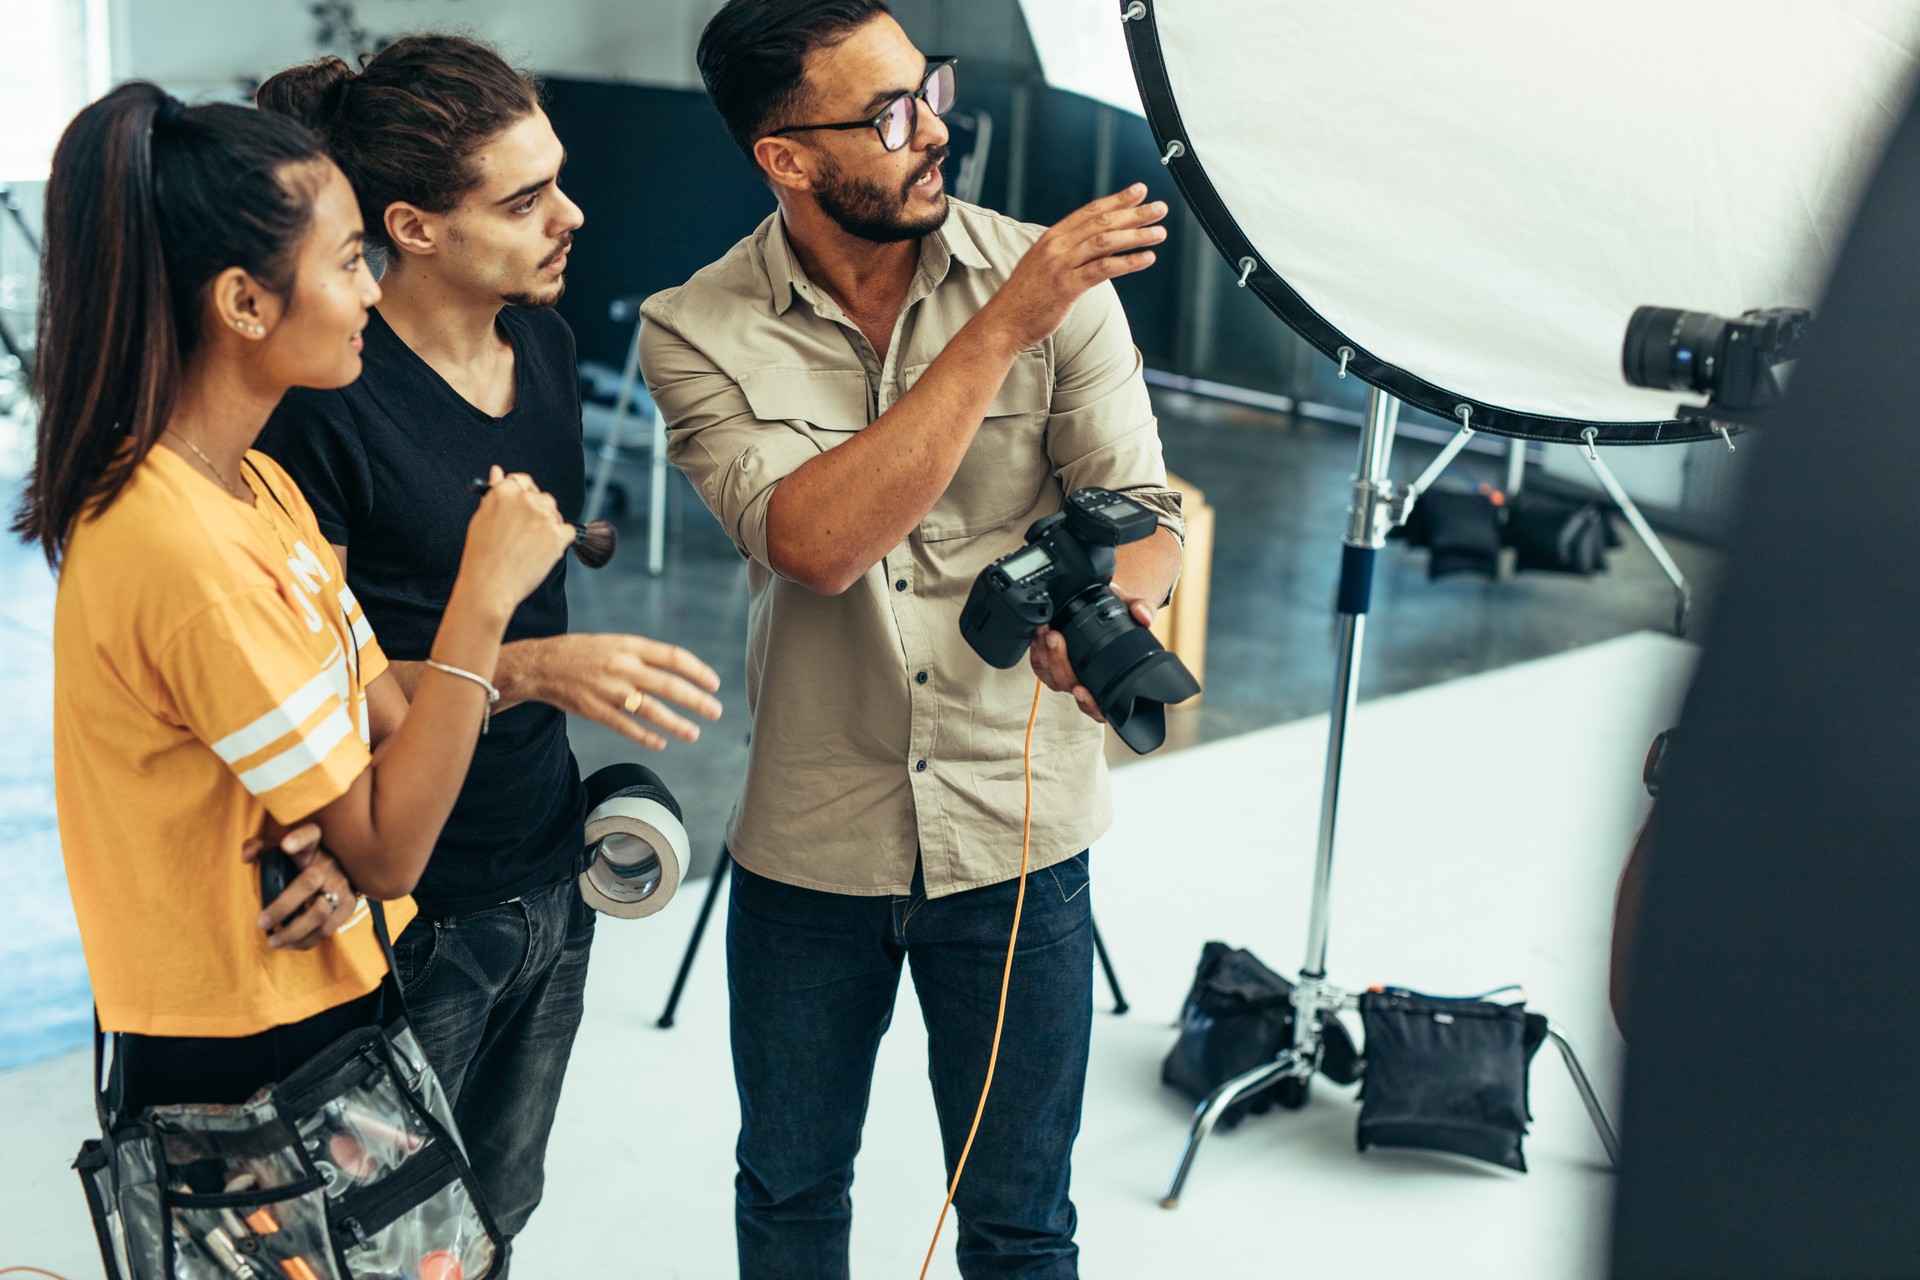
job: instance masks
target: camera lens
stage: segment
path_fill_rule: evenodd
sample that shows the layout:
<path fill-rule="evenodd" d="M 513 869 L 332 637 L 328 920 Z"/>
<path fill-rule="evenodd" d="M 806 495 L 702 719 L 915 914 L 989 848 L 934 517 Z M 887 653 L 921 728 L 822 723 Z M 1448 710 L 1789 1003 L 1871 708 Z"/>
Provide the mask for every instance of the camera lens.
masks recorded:
<path fill-rule="evenodd" d="M 1628 326 L 1623 352 L 1623 371 L 1628 382 L 1634 386 L 1688 392 L 1711 392 L 1714 388 L 1716 358 L 1728 323 L 1712 314 L 1643 306 L 1635 311 Z"/>

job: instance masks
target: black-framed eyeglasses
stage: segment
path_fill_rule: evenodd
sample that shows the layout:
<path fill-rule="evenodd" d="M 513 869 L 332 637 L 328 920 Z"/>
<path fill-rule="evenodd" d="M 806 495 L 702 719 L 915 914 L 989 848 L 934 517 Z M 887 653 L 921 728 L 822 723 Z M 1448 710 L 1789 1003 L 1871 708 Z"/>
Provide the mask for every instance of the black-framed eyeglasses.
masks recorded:
<path fill-rule="evenodd" d="M 876 115 L 868 119 L 846 122 L 794 125 L 775 130 L 768 136 L 781 136 L 802 131 L 874 129 L 887 152 L 895 152 L 907 145 L 918 129 L 918 103 L 922 100 L 936 117 L 943 116 L 955 100 L 955 57 L 928 58 L 928 70 L 918 91 L 902 93 L 889 100 Z"/>

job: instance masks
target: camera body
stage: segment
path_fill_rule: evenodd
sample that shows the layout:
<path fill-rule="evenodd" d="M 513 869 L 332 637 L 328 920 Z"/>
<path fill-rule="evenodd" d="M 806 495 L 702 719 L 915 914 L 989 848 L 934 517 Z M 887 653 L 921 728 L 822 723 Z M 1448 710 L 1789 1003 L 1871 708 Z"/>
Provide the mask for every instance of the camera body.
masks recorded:
<path fill-rule="evenodd" d="M 1648 306 L 1636 309 L 1628 325 L 1623 352 L 1623 372 L 1630 385 L 1708 395 L 1711 407 L 1738 412 L 1766 409 L 1779 399 L 1783 391 L 1774 369 L 1795 357 L 1811 322 L 1810 312 L 1794 308 L 1752 310 L 1730 320 L 1706 313 Z"/>
<path fill-rule="evenodd" d="M 1062 511 L 1035 522 L 1026 533 L 1026 546 L 994 561 L 976 578 L 961 615 L 961 634 L 982 659 L 1001 670 L 1015 666 L 1028 651 L 1040 626 L 1052 626 L 1063 635 L 1074 671 L 1123 741 L 1137 753 L 1149 752 L 1165 741 L 1165 705 L 1198 694 L 1200 686 L 1177 656 L 1167 651 L 1110 588 L 1119 546 L 1150 537 L 1158 520 L 1149 508 L 1110 490 L 1088 486 L 1068 494 Z"/>

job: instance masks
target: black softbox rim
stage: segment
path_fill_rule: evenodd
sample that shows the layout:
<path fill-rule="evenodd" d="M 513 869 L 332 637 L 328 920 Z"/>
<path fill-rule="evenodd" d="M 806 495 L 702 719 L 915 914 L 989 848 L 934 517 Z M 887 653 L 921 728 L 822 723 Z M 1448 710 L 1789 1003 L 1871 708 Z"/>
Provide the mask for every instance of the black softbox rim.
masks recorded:
<path fill-rule="evenodd" d="M 1660 445 L 1716 439 L 1718 434 L 1704 422 L 1679 419 L 1637 422 L 1588 421 L 1513 410 L 1452 392 L 1374 355 L 1324 318 L 1267 263 L 1224 203 L 1187 135 L 1166 68 L 1157 31 L 1154 0 L 1118 0 L 1123 16 L 1140 6 L 1139 16 L 1125 21 L 1129 52 L 1147 121 L 1162 155 L 1175 140 L 1184 149 L 1166 165 L 1200 224 L 1238 275 L 1242 259 L 1251 257 L 1256 265 L 1245 284 L 1285 323 L 1327 358 L 1338 362 L 1341 347 L 1351 348 L 1346 371 L 1404 402 L 1458 423 L 1462 405 L 1471 408 L 1470 424 L 1475 431 L 1547 443 L 1585 445 L 1584 431 L 1595 430 L 1597 443 L 1612 445 Z"/>

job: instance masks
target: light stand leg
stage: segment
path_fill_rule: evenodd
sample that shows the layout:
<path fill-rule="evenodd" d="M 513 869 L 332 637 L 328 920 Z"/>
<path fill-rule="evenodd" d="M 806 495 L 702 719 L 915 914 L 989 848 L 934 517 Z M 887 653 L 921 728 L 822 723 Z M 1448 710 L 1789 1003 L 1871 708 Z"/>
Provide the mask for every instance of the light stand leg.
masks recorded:
<path fill-rule="evenodd" d="M 663 572 L 667 491 L 667 433 L 663 414 L 656 404 L 652 411 L 651 462 L 651 477 L 648 544 L 648 570 L 651 576 L 659 577 Z M 636 339 L 635 352 L 639 348 Z"/>
<path fill-rule="evenodd" d="M 1130 1009 L 1119 984 L 1116 971 L 1096 922 L 1089 920 L 1098 961 L 1103 971 L 1114 1001 L 1113 1013 L 1117 1016 L 1126 1014 Z"/>
<path fill-rule="evenodd" d="M 1586 459 L 1591 470 L 1675 588 L 1677 598 L 1674 628 L 1676 634 L 1684 636 L 1691 603 L 1690 590 L 1682 572 L 1635 502 L 1627 493 L 1600 457 L 1595 446 L 1597 430 L 1590 428 L 1583 432 Z"/>
<path fill-rule="evenodd" d="M 1211 1132 L 1226 1109 L 1236 1100 L 1277 1080 L 1299 1076 L 1298 1062 L 1291 1050 L 1277 1058 L 1220 1085 L 1197 1107 L 1179 1163 L 1160 1202 L 1163 1208 L 1177 1209 L 1182 1190 L 1198 1153 L 1200 1145 Z"/>
<path fill-rule="evenodd" d="M 1219 1087 L 1198 1107 L 1185 1147 L 1161 1205 L 1173 1209 L 1204 1141 L 1224 1109 L 1236 1098 L 1277 1078 L 1310 1079 L 1322 1053 L 1320 1013 L 1345 1007 L 1347 996 L 1325 980 L 1330 918 L 1330 889 L 1346 733 L 1356 702 L 1375 561 L 1395 516 L 1394 495 L 1388 474 L 1399 408 L 1397 399 L 1376 389 L 1370 398 L 1368 422 L 1361 439 L 1345 538 L 1336 608 L 1340 629 L 1339 654 L 1330 722 L 1308 940 L 1304 964 L 1292 994 L 1294 1009 L 1294 1045 L 1273 1061 Z"/>
<path fill-rule="evenodd" d="M 719 894 L 732 866 L 731 854 L 724 848 L 713 873 L 665 1008 L 656 1025 L 662 1029 L 670 1029 L 674 1024 L 676 1010 Z"/>
<path fill-rule="evenodd" d="M 1617 1169 L 1620 1162 L 1620 1149 L 1617 1135 L 1601 1101 L 1569 1040 L 1556 1025 L 1549 1023 L 1547 1035 L 1560 1053 L 1592 1122 L 1606 1150 L 1612 1165 Z"/>
<path fill-rule="evenodd" d="M 638 377 L 640 356 L 640 318 L 636 313 L 634 334 L 624 369 L 614 412 L 597 452 L 597 465 L 594 480 L 582 517 L 582 524 L 600 518 L 601 511 L 613 464 L 617 457 L 620 438 L 631 409 L 631 400 Z"/>

